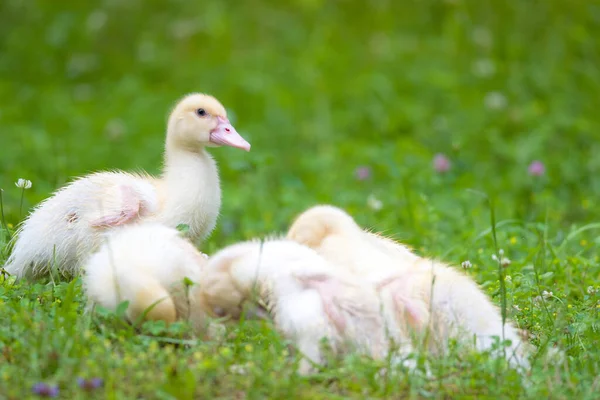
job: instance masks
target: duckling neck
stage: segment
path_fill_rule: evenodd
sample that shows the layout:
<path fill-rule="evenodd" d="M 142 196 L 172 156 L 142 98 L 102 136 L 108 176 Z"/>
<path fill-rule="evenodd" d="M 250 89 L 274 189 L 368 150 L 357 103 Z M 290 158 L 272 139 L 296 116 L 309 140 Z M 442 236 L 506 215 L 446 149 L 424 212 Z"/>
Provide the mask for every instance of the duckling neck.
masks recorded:
<path fill-rule="evenodd" d="M 165 156 L 165 166 L 160 184 L 163 197 L 163 206 L 162 219 L 165 224 L 174 225 L 185 224 L 189 226 L 189 232 L 192 237 L 203 239 L 214 229 L 221 204 L 221 194 L 219 178 L 216 162 L 204 148 L 192 152 L 187 150 L 168 147 Z"/>

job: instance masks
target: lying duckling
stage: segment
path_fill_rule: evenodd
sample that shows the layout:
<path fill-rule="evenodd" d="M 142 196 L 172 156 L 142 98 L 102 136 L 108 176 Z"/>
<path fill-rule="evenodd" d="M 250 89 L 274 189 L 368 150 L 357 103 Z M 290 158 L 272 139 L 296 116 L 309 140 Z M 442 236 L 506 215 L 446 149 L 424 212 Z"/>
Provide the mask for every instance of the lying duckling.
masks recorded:
<path fill-rule="evenodd" d="M 183 98 L 174 109 L 168 121 L 164 171 L 160 178 L 123 172 L 99 172 L 78 179 L 57 191 L 54 195 L 43 202 L 33 211 L 19 229 L 12 253 L 6 263 L 5 270 L 18 277 L 44 275 L 52 266 L 69 275 L 76 273 L 82 262 L 99 245 L 102 232 L 110 228 L 129 224 L 139 221 L 156 221 L 172 227 L 182 224 L 188 224 L 190 237 L 194 240 L 203 239 L 214 229 L 221 204 L 221 191 L 216 163 L 207 151 L 206 147 L 229 146 L 249 150 L 251 145 L 242 138 L 228 120 L 224 107 L 214 97 L 203 94 L 192 94 Z"/>
<path fill-rule="evenodd" d="M 183 238 L 177 230 L 157 223 L 148 222 L 116 228 L 105 235 L 107 240 L 86 262 L 83 267 L 83 285 L 90 304 L 97 304 L 114 311 L 121 302 L 129 301 L 126 316 L 131 323 L 142 319 L 159 320 L 171 323 L 179 319 L 189 319 L 197 332 L 204 328 L 204 307 L 200 300 L 192 296 L 191 292 L 201 279 L 201 275 L 207 260 L 189 241 Z"/>
<path fill-rule="evenodd" d="M 510 340 L 511 344 L 506 350 L 506 355 L 513 364 L 524 367 L 528 365 L 525 355 L 528 345 L 522 342 L 517 330 L 508 323 L 503 325 L 500 311 L 468 276 L 444 264 L 414 255 L 406 247 L 389 239 L 366 232 L 344 210 L 331 206 L 316 206 L 302 213 L 291 226 L 287 238 L 313 248 L 327 260 L 373 284 L 383 297 L 384 303 L 393 305 L 397 314 L 396 320 L 399 324 L 403 321 L 413 328 L 422 331 L 429 330 L 429 349 L 435 352 L 444 352 L 449 338 L 464 339 L 468 343 L 475 337 L 478 350 L 489 350 L 494 342 L 493 336 Z"/>
<path fill-rule="evenodd" d="M 210 258 L 202 276 L 202 283 L 196 290 L 207 308 L 214 316 L 239 318 L 247 301 L 258 301 L 264 304 L 273 317 L 275 326 L 284 336 L 293 341 L 302 354 L 307 358 L 301 361 L 299 372 L 305 374 L 312 372 L 311 361 L 320 365 L 324 361 L 320 341 L 325 337 L 334 351 L 339 354 L 351 350 L 358 350 L 376 359 L 382 359 L 387 356 L 392 342 L 400 344 L 403 352 L 410 352 L 410 345 L 406 339 L 406 332 L 389 325 L 382 310 L 378 295 L 372 286 L 365 285 L 356 277 L 332 266 L 311 249 L 288 240 L 272 240 L 264 242 L 246 242 L 230 246 L 218 252 Z"/>

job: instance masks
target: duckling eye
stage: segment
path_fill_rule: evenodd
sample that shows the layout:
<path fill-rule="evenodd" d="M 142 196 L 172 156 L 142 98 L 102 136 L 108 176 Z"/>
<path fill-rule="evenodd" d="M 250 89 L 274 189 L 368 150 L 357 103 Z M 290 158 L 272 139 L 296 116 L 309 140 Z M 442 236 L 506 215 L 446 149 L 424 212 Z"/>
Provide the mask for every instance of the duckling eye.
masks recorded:
<path fill-rule="evenodd" d="M 207 113 L 204 108 L 200 108 L 196 110 L 196 114 L 201 117 L 203 117 L 207 115 Z"/>
<path fill-rule="evenodd" d="M 216 317 L 225 317 L 226 315 L 227 314 L 225 309 L 217 306 L 213 308 L 213 310 L 214 314 L 218 316 Z"/>

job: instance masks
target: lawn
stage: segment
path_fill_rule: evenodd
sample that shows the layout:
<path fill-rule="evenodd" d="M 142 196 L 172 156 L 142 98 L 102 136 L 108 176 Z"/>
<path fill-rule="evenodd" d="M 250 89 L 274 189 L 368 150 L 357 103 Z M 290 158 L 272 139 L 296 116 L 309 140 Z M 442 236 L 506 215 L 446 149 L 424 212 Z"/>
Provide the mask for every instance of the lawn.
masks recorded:
<path fill-rule="evenodd" d="M 30 208 L 77 175 L 108 168 L 160 170 L 166 118 L 171 106 L 186 92 L 201 91 L 213 94 L 225 104 L 238 131 L 252 143 L 251 153 L 229 148 L 211 150 L 220 166 L 224 202 L 217 229 L 201 248 L 206 254 L 240 240 L 285 231 L 295 214 L 316 203 L 331 203 L 347 209 L 361 223 L 410 244 L 419 254 L 443 259 L 459 268 L 467 259 L 472 266 L 466 270 L 494 300 L 519 327 L 529 331 L 532 342 L 542 348 L 555 346 L 565 352 L 564 363 L 548 363 L 538 356 L 526 378 L 484 354 L 457 354 L 429 361 L 431 376 L 416 369 L 378 378 L 379 363 L 353 355 L 335 361 L 315 377 L 303 378 L 294 373 L 298 358 L 268 324 L 251 321 L 231 326 L 221 338 L 193 338 L 184 322 L 168 327 L 153 322 L 132 328 L 117 315 L 105 312 L 86 313 L 80 281 L 43 280 L 28 284 L 0 277 L 0 399 L 36 398 L 32 388 L 41 383 L 59 387 L 59 398 L 162 399 L 217 398 L 469 398 L 594 399 L 600 391 L 600 212 L 595 202 L 600 196 L 600 6 L 597 2 L 529 1 L 347 1 L 295 0 L 290 2 L 213 0 L 198 2 L 175 0 L 73 2 L 7 0 L 0 3 L 0 183 L 3 209 L 0 236 L 0 266 L 8 254 L 7 241 Z M 20 177 L 33 181 L 28 191 L 14 185 Z M 503 268 L 493 259 L 503 253 Z M 83 384 L 80 379 L 102 378 Z"/>

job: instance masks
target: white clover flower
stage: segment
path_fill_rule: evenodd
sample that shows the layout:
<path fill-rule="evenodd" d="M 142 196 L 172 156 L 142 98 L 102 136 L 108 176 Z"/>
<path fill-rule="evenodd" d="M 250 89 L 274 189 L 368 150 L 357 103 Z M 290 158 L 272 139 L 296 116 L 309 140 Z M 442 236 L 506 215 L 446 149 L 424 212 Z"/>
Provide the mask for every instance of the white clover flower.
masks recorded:
<path fill-rule="evenodd" d="M 448 121 L 446 117 L 442 115 L 435 117 L 432 122 L 432 127 L 436 130 L 444 130 L 448 129 Z"/>
<path fill-rule="evenodd" d="M 542 296 L 546 299 L 553 297 L 553 293 L 552 291 L 548 291 L 544 290 L 542 293 Z"/>
<path fill-rule="evenodd" d="M 236 365 L 231 365 L 229 368 L 229 372 L 233 374 L 241 375 L 245 375 L 248 373 L 248 369 L 247 366 L 238 364 L 234 364 Z"/>
<path fill-rule="evenodd" d="M 490 77 L 496 73 L 496 67 L 492 60 L 488 59 L 480 59 L 475 61 L 472 65 L 472 71 L 474 75 L 478 77 L 485 78 Z"/>
<path fill-rule="evenodd" d="M 19 178 L 17 182 L 15 184 L 17 187 L 25 190 L 29 189 L 32 187 L 32 183 L 30 180 L 22 179 L 24 178 Z"/>
<path fill-rule="evenodd" d="M 461 265 L 463 269 L 468 269 L 472 267 L 472 263 L 468 260 L 467 260 L 463 262 L 462 261 Z"/>
<path fill-rule="evenodd" d="M 506 97 L 502 93 L 493 91 L 486 94 L 484 100 L 485 107 L 491 110 L 501 110 L 505 108 L 508 104 Z"/>
<path fill-rule="evenodd" d="M 492 45 L 493 41 L 493 37 L 491 32 L 486 28 L 482 26 L 479 26 L 474 28 L 471 34 L 472 41 L 477 45 L 484 48 L 488 48 Z"/>
<path fill-rule="evenodd" d="M 122 120 L 118 119 L 111 119 L 106 125 L 104 129 L 105 130 L 105 134 L 111 139 L 115 139 L 121 136 L 125 133 L 126 129 L 126 128 Z"/>
<path fill-rule="evenodd" d="M 591 295 L 592 294 L 593 294 L 597 293 L 598 289 L 599 288 L 595 288 L 592 286 L 588 286 L 587 291 L 587 293 Z"/>
<path fill-rule="evenodd" d="M 373 195 L 369 195 L 367 202 L 368 207 L 372 209 L 373 210 L 378 211 L 382 209 L 383 205 L 383 203 Z"/>
<path fill-rule="evenodd" d="M 137 50 L 137 59 L 144 63 L 153 61 L 156 57 L 156 47 L 153 41 L 143 41 L 139 46 Z M 228 114 L 229 116 L 229 111 Z"/>
<path fill-rule="evenodd" d="M 94 32 L 101 30 L 106 24 L 108 18 L 106 12 L 100 10 L 96 10 L 89 15 L 86 22 L 87 28 L 89 31 Z"/>
<path fill-rule="evenodd" d="M 171 34 L 174 38 L 179 39 L 184 39 L 189 37 L 195 34 L 200 29 L 197 23 L 191 19 L 186 20 L 177 20 L 172 23 L 169 28 L 170 28 Z"/>
<path fill-rule="evenodd" d="M 504 250 L 499 248 L 498 253 L 500 255 L 500 259 L 496 254 L 492 254 L 491 258 L 493 261 L 500 262 L 501 266 L 506 267 L 507 267 L 513 262 L 508 258 L 503 256 L 504 254 Z"/>

